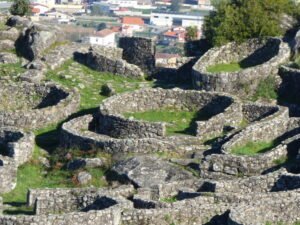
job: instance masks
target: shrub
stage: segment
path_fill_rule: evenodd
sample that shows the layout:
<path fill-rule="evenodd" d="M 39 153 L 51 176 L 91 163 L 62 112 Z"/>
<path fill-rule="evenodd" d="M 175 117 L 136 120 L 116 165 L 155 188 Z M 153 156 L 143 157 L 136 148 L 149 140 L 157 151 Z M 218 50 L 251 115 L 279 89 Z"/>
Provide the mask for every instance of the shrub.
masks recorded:
<path fill-rule="evenodd" d="M 277 99 L 278 97 L 277 90 L 276 92 L 277 87 L 275 78 L 271 76 L 270 76 L 265 79 L 261 81 L 260 82 L 257 87 L 255 94 L 253 96 L 252 100 L 255 101 L 261 98 L 264 99 Z"/>
<path fill-rule="evenodd" d="M 209 16 L 206 17 L 204 25 L 204 34 L 212 46 L 219 46 L 232 41 L 235 41 L 240 43 L 250 38 L 262 38 L 270 36 L 281 36 L 285 31 L 281 25 L 283 15 L 288 14 L 295 17 L 299 14 L 296 9 L 296 3 L 292 0 L 222 0 L 214 2 L 215 11 L 212 11 Z"/>
<path fill-rule="evenodd" d="M 13 15 L 17 15 L 21 16 L 28 15 L 30 13 L 30 9 L 29 2 L 28 0 L 15 0 L 10 9 L 10 13 Z"/>

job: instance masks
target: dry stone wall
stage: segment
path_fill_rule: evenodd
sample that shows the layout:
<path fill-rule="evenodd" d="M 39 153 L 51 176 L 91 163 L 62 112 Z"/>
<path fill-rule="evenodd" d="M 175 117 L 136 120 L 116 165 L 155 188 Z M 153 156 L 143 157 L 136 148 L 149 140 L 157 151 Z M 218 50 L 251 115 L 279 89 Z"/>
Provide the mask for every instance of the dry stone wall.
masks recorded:
<path fill-rule="evenodd" d="M 156 49 L 155 46 L 155 42 L 151 39 L 144 38 L 130 37 L 121 37 L 119 41 L 119 47 L 123 49 L 123 57 L 121 57 L 129 63 L 139 66 L 143 71 L 145 73 L 149 75 L 154 71 L 155 65 L 155 53 Z"/>
<path fill-rule="evenodd" d="M 76 90 L 68 90 L 50 83 L 42 84 L 35 84 L 24 82 L 20 82 L 18 83 L 5 83 L 1 84 L 2 88 L 1 87 L 2 98 L 0 101 L 0 126 L 15 126 L 25 128 L 30 128 L 30 129 L 43 127 L 49 124 L 52 124 L 66 118 L 77 110 L 79 106 L 80 97 Z M 25 100 L 23 102 L 19 99 Z"/>
<path fill-rule="evenodd" d="M 0 127 L 0 193 L 8 192 L 15 188 L 17 180 L 17 168 L 21 165 L 28 161 L 31 157 L 33 153 L 34 147 L 34 135 L 31 133 L 26 133 L 22 131 L 15 128 L 9 127 Z"/>
<path fill-rule="evenodd" d="M 259 81 L 273 74 L 277 74 L 279 65 L 289 60 L 290 54 L 290 49 L 288 45 L 281 40 L 276 38 L 271 38 L 265 41 L 261 41 L 256 39 L 252 39 L 239 45 L 235 43 L 230 43 L 224 46 L 218 48 L 214 48 L 210 50 L 200 58 L 193 68 L 193 83 L 195 88 L 210 91 L 218 91 L 236 94 L 240 94 L 245 95 L 246 91 L 248 94 L 254 91 Z M 241 70 L 236 72 L 232 72 L 210 73 L 206 71 L 208 67 L 218 64 L 226 64 L 234 62 L 239 62 L 250 67 Z"/>
<path fill-rule="evenodd" d="M 238 100 L 231 96 L 220 93 L 213 93 L 193 91 L 186 91 L 178 89 L 167 90 L 161 89 L 144 89 L 121 95 L 114 96 L 104 101 L 100 107 L 99 132 L 117 138 L 135 138 L 156 137 L 165 136 L 165 123 L 157 122 L 153 123 L 141 121 L 130 118 L 128 119 L 121 115 L 125 113 L 134 112 L 142 112 L 150 110 L 158 110 L 172 108 L 179 110 L 200 111 L 198 112 L 204 111 L 209 118 L 207 121 L 197 122 L 197 136 L 200 136 L 204 134 L 210 135 L 223 132 L 223 127 L 227 124 L 232 124 L 232 126 L 239 124 L 242 119 L 241 106 Z M 215 131 L 211 130 L 211 126 L 214 126 Z"/>

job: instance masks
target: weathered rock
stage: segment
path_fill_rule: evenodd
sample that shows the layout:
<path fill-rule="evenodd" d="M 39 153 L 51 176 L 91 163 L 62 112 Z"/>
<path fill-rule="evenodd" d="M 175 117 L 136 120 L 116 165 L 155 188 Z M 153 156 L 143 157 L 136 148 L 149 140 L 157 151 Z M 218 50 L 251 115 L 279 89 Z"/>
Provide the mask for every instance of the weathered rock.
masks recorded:
<path fill-rule="evenodd" d="M 7 25 L 10 26 L 14 27 L 15 26 L 19 26 L 28 27 L 32 25 L 33 23 L 27 18 L 19 16 L 14 16 L 10 17 L 7 21 Z"/>
<path fill-rule="evenodd" d="M 21 73 L 20 79 L 21 81 L 25 81 L 33 83 L 40 83 L 45 77 L 44 72 L 40 70 L 35 69 L 31 69 L 29 70 L 28 70 L 22 74 Z"/>
<path fill-rule="evenodd" d="M 78 181 L 80 185 L 82 185 L 86 184 L 90 182 L 92 178 L 92 175 L 90 173 L 83 171 L 84 172 L 80 172 L 77 176 L 77 181 Z"/>
<path fill-rule="evenodd" d="M 113 167 L 113 170 L 118 173 L 118 174 L 127 178 L 132 182 L 139 187 L 152 187 L 170 182 L 176 181 L 180 181 L 188 179 L 192 179 L 194 177 L 190 173 L 172 164 L 156 157 L 152 156 L 136 156 L 136 157 L 125 160 L 118 163 Z"/>
<path fill-rule="evenodd" d="M 104 166 L 105 163 L 104 160 L 103 160 L 99 158 L 81 158 L 74 160 L 68 163 L 67 165 L 67 169 L 70 170 L 76 170 L 82 168 L 95 168 Z"/>
<path fill-rule="evenodd" d="M 26 30 L 25 31 L 19 39 L 17 45 L 16 44 L 17 50 L 17 51 L 21 53 L 24 57 L 32 61 L 32 60 L 37 59 L 37 58 L 42 56 L 42 53 L 54 43 L 55 43 L 57 38 L 55 30 L 54 31 L 50 31 L 38 30 L 36 26 L 32 26 Z"/>
<path fill-rule="evenodd" d="M 36 59 L 26 65 L 26 68 L 29 69 L 42 70 L 46 70 L 46 66 L 47 67 L 45 63 L 41 60 L 40 59 Z"/>
<path fill-rule="evenodd" d="M 10 50 L 15 48 L 14 43 L 14 41 L 10 40 L 0 40 L 0 51 L 6 50 Z"/>
<path fill-rule="evenodd" d="M 19 31 L 15 28 L 14 27 L 7 30 L 0 31 L 0 39 L 2 40 L 6 40 L 6 39 L 10 40 L 15 41 L 18 39 L 19 35 Z"/>
<path fill-rule="evenodd" d="M 3 53 L 0 53 L 0 63 L 5 64 L 11 64 L 18 63 L 19 61 L 18 57 L 14 54 L 12 53 L 7 52 Z"/>

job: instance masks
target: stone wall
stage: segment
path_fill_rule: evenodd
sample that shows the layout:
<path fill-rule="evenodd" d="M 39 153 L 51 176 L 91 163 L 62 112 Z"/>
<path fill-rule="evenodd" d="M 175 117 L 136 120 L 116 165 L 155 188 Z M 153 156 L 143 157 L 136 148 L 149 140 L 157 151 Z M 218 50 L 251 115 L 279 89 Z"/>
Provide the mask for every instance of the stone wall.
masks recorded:
<path fill-rule="evenodd" d="M 281 196 L 272 198 L 262 199 L 251 203 L 245 204 L 240 204 L 232 209 L 229 214 L 228 225 L 250 225 L 255 224 L 260 225 L 264 225 L 268 223 L 276 224 L 280 222 L 280 223 L 285 224 L 294 224 L 295 222 L 299 222 L 300 215 L 298 210 L 300 206 L 300 198 L 299 193 L 286 193 L 285 196 Z"/>
<path fill-rule="evenodd" d="M 288 66 L 281 66 L 279 70 L 279 74 L 282 80 L 281 85 L 280 83 L 279 94 L 280 96 L 286 99 L 294 100 L 294 101 L 300 98 L 300 73 L 300 69 L 295 69 Z"/>
<path fill-rule="evenodd" d="M 12 190 L 16 187 L 17 179 L 17 165 L 15 162 L 15 160 L 9 157 L 0 155 L 0 193 L 4 193 L 8 192 Z"/>
<path fill-rule="evenodd" d="M 3 149 L 6 154 L 3 154 L 10 157 L 14 159 L 17 166 L 21 165 L 26 162 L 31 158 L 33 152 L 34 146 L 34 137 L 33 133 L 25 133 L 14 128 L 2 128 L 4 127 L 0 128 L 0 145 Z M 1 155 L 4 152 L 0 152 Z"/>
<path fill-rule="evenodd" d="M 80 97 L 77 91 L 67 89 L 48 83 L 39 85 L 25 82 L 20 82 L 16 83 L 1 84 L 2 99 L 0 101 L 0 126 L 13 126 L 31 129 L 39 128 L 51 124 L 58 122 L 66 118 L 73 113 L 77 111 L 80 101 Z"/>
<path fill-rule="evenodd" d="M 193 91 L 188 91 L 177 89 L 166 90 L 157 88 L 159 89 L 145 89 L 114 96 L 103 101 L 103 103 L 100 107 L 99 128 L 99 132 L 116 138 L 144 138 L 165 136 L 165 123 L 157 122 L 152 123 L 133 119 L 131 118 L 127 119 L 122 115 L 128 112 L 142 112 L 150 110 L 159 110 L 171 108 L 173 109 L 195 111 L 203 112 L 209 119 L 206 121 L 197 122 L 197 136 L 217 134 L 222 132 L 225 125 L 230 124 L 234 125 L 239 124 L 242 118 L 241 108 L 237 99 L 231 96 L 220 93 L 213 93 Z M 216 129 L 215 131 L 211 130 L 212 125 Z"/>
<path fill-rule="evenodd" d="M 284 158 L 289 155 L 289 144 L 295 140 L 284 140 L 291 136 L 284 136 L 284 134 L 290 130 L 288 114 L 288 109 L 280 107 L 281 108 L 277 108 L 278 111 L 258 121 L 251 124 L 236 134 L 223 144 L 221 148 L 222 154 L 213 154 L 206 157 L 201 165 L 201 169 L 204 171 L 220 172 L 225 174 L 238 176 L 239 175 L 247 176 L 261 173 L 265 170 L 276 165 L 276 160 Z M 248 156 L 234 155 L 230 152 L 233 148 L 245 145 L 249 142 L 256 142 L 259 141 L 273 141 L 277 142 L 277 146 L 270 150 L 264 153 L 257 154 L 253 156 Z M 266 111 L 264 107 L 262 109 L 263 114 L 267 115 L 276 109 L 272 108 L 270 112 Z M 261 117 L 260 109 L 257 114 L 253 113 L 254 117 L 251 119 Z"/>
<path fill-rule="evenodd" d="M 97 149 L 104 152 L 109 153 L 141 153 L 166 152 L 175 151 L 184 152 L 189 151 L 192 149 L 203 149 L 201 143 L 197 137 L 189 136 L 180 136 L 156 138 L 113 138 L 109 136 L 98 133 L 92 130 L 90 130 L 90 126 L 92 126 L 96 123 L 91 115 L 87 115 L 82 117 L 76 118 L 68 122 L 64 123 L 62 127 L 61 138 L 60 142 L 62 146 L 67 147 L 78 147 L 84 150 Z M 186 142 L 187 144 L 183 144 Z"/>
<path fill-rule="evenodd" d="M 26 133 L 23 131 L 15 129 L 17 128 L 7 127 L 0 127 L 0 193 L 8 192 L 15 188 L 17 180 L 17 167 L 23 164 L 28 161 L 31 157 L 33 153 L 34 147 L 34 135 L 31 133 Z"/>
<path fill-rule="evenodd" d="M 139 66 L 145 73 L 149 75 L 154 71 L 155 65 L 155 43 L 153 40 L 145 38 L 131 37 L 121 37 L 119 41 L 119 47 L 123 49 L 123 59 L 132 64 Z"/>
<path fill-rule="evenodd" d="M 210 50 L 200 58 L 193 68 L 193 79 L 194 87 L 198 89 L 210 91 L 218 91 L 244 95 L 253 93 L 258 85 L 259 81 L 273 74 L 277 74 L 279 65 L 289 60 L 290 54 L 290 48 L 287 44 L 276 38 L 271 38 L 265 41 L 260 41 L 256 39 L 252 39 L 240 45 L 233 42 L 219 48 L 214 48 Z M 231 72 L 211 73 L 207 72 L 207 67 L 222 63 L 232 63 L 234 62 L 239 62 L 243 65 L 247 65 L 249 67 L 236 72 Z"/>
<path fill-rule="evenodd" d="M 132 186 L 122 186 L 118 188 L 113 190 L 105 189 L 90 188 L 82 189 L 54 189 L 32 190 L 29 191 L 29 205 L 34 205 L 36 215 L 69 213 L 78 211 L 82 211 L 86 212 L 92 210 L 102 210 L 118 204 L 118 207 L 130 207 L 131 203 L 124 198 L 133 195 L 134 190 Z"/>
<path fill-rule="evenodd" d="M 96 49 L 95 50 L 91 49 L 88 53 L 82 55 L 80 60 L 89 67 L 95 70 L 102 72 L 108 72 L 125 77 L 136 78 L 141 78 L 145 77 L 143 72 L 138 66 L 131 64 L 124 60 L 120 58 L 115 57 L 115 56 L 120 54 L 115 54 L 114 51 L 105 53 Z"/>

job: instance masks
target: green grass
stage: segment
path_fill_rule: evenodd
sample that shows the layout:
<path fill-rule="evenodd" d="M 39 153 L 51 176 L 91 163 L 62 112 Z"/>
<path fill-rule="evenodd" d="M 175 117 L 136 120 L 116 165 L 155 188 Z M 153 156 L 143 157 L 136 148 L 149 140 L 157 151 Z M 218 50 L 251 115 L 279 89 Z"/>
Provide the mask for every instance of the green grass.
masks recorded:
<path fill-rule="evenodd" d="M 231 153 L 238 155 L 245 155 L 252 156 L 260 153 L 264 153 L 270 150 L 276 146 L 276 144 L 274 141 L 268 142 L 261 141 L 257 142 L 249 142 L 242 146 L 239 146 L 232 148 Z"/>
<path fill-rule="evenodd" d="M 174 197 L 162 198 L 160 200 L 161 202 L 172 203 L 176 202 L 177 201 L 177 197 L 176 196 L 172 196 Z"/>
<path fill-rule="evenodd" d="M 236 72 L 242 70 L 242 68 L 240 64 L 238 63 L 232 62 L 234 63 L 222 64 L 218 64 L 210 66 L 206 69 L 208 73 L 209 72 L 212 73 L 229 72 Z"/>
<path fill-rule="evenodd" d="M 170 108 L 165 108 L 167 109 L 155 110 L 148 111 L 142 112 L 126 113 L 123 115 L 127 118 L 133 117 L 135 119 L 139 120 L 143 120 L 151 122 L 166 122 L 167 124 L 167 134 L 183 133 L 184 134 L 191 134 L 193 133 L 194 123 L 192 123 L 196 120 L 204 120 L 208 119 L 208 115 L 201 115 L 196 111 L 180 111 L 176 109 Z"/>
<path fill-rule="evenodd" d="M 280 158 L 273 161 L 275 165 L 276 164 L 277 165 L 281 165 L 287 162 L 288 161 L 288 157 L 286 156 L 284 156 Z"/>
<path fill-rule="evenodd" d="M 54 81 L 63 85 L 64 86 L 72 88 L 78 88 L 81 96 L 81 102 L 80 106 L 81 110 L 86 109 L 94 108 L 99 106 L 102 100 L 106 98 L 106 96 L 100 94 L 102 85 L 109 83 L 113 86 L 117 93 L 121 93 L 127 91 L 131 91 L 139 88 L 139 83 L 146 83 L 144 84 L 150 86 L 154 85 L 151 82 L 138 79 L 133 79 L 127 78 L 109 73 L 95 71 L 85 66 L 75 62 L 72 60 L 68 60 L 63 66 L 58 69 L 47 72 L 47 79 Z M 66 77 L 70 75 L 70 78 Z"/>
<path fill-rule="evenodd" d="M 251 99 L 251 100 L 256 101 L 259 99 L 272 100 L 274 100 L 278 98 L 278 95 L 276 89 L 276 81 L 274 77 L 270 76 L 260 81 L 254 94 Z"/>
<path fill-rule="evenodd" d="M 4 76 L 8 76 L 16 80 L 21 73 L 25 72 L 25 69 L 21 67 L 21 62 L 14 64 L 0 64 L 0 77 Z"/>

